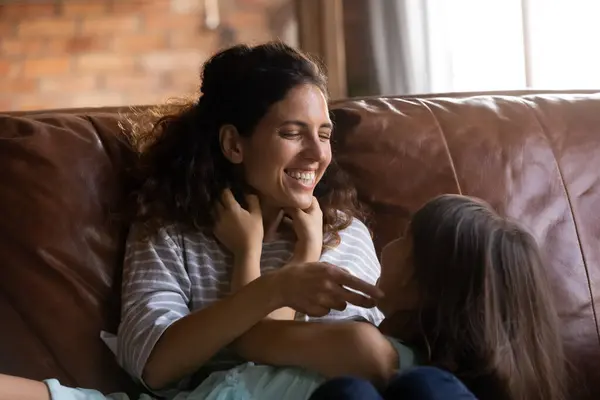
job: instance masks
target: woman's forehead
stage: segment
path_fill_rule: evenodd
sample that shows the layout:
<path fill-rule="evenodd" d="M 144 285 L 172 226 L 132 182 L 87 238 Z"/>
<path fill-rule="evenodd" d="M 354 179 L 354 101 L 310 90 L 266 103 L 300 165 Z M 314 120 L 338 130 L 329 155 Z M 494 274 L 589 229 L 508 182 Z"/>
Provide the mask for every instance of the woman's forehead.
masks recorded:
<path fill-rule="evenodd" d="M 301 85 L 290 90 L 284 99 L 272 105 L 266 116 L 278 121 L 295 120 L 307 123 L 317 123 L 330 122 L 327 102 L 323 94 L 318 87 L 311 85 Z"/>

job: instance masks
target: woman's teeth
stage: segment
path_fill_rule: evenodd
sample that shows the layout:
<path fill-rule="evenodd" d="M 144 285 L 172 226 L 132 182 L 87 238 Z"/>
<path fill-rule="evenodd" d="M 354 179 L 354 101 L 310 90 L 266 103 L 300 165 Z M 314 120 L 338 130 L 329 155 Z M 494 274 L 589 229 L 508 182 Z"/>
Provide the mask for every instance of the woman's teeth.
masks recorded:
<path fill-rule="evenodd" d="M 291 177 L 300 181 L 304 184 L 306 185 L 310 185 L 314 183 L 315 179 L 315 175 L 316 175 L 314 171 L 308 172 L 290 171 L 286 171 L 286 175 L 287 174 Z"/>

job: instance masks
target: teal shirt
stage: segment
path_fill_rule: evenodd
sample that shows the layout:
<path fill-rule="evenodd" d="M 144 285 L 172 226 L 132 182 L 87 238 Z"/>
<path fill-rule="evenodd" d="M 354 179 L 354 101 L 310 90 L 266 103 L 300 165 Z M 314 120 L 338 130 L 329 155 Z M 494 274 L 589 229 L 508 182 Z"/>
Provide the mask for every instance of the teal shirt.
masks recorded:
<path fill-rule="evenodd" d="M 252 400 L 256 399 L 265 400 L 306 400 L 318 386 L 324 382 L 325 378 L 320 374 L 300 368 L 284 368 L 265 365 L 259 365 L 249 362 L 229 370 L 214 372 L 194 390 L 190 392 L 182 392 L 176 395 L 172 400 Z M 64 387 L 57 381 L 53 379 L 45 382 L 49 388 L 52 400 L 130 400 L 126 395 L 120 393 L 104 396 L 99 391 L 85 389 Z M 388 339 L 399 355 L 399 370 L 405 369 L 417 364 L 414 351 L 399 341 L 388 337 Z M 139 400 L 151 400 L 152 398 L 146 395 L 142 395 Z"/>
<path fill-rule="evenodd" d="M 325 381 L 324 377 L 318 373 L 299 368 L 285 368 L 247 363 L 231 370 L 215 372 L 194 391 L 185 396 L 174 398 L 178 400 L 249 400 L 253 399 L 270 400 L 307 400 L 315 389 Z M 389 337 L 387 338 L 396 350 L 399 356 L 399 370 L 408 368 L 416 364 L 415 354 L 413 350 L 399 341 Z"/>

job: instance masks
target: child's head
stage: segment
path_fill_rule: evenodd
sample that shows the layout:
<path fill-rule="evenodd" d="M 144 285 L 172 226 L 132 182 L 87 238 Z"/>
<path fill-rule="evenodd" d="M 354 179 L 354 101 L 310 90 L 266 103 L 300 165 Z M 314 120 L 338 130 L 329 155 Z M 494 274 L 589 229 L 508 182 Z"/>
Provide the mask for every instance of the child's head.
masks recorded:
<path fill-rule="evenodd" d="M 415 213 L 404 237 L 387 245 L 382 254 L 382 273 L 379 283 L 387 298 L 379 305 L 387 317 L 401 311 L 409 313 L 418 324 L 420 333 L 431 363 L 449 369 L 462 376 L 492 378 L 496 386 L 512 399 L 557 399 L 561 392 L 564 373 L 564 359 L 558 327 L 558 319 L 544 271 L 539 249 L 534 238 L 516 223 L 499 215 L 481 200 L 457 195 L 442 195 L 431 200 Z"/>

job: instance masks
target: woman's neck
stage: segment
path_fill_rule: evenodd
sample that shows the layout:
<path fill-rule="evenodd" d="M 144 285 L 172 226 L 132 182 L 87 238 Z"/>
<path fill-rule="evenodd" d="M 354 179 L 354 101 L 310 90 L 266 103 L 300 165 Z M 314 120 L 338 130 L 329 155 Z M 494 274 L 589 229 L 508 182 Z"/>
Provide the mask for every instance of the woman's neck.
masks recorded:
<path fill-rule="evenodd" d="M 266 205 L 261 205 L 261 209 L 263 221 L 264 237 L 263 241 L 266 242 L 272 241 L 277 239 L 279 227 L 281 223 L 283 216 L 283 210 L 278 207 L 273 207 Z"/>

